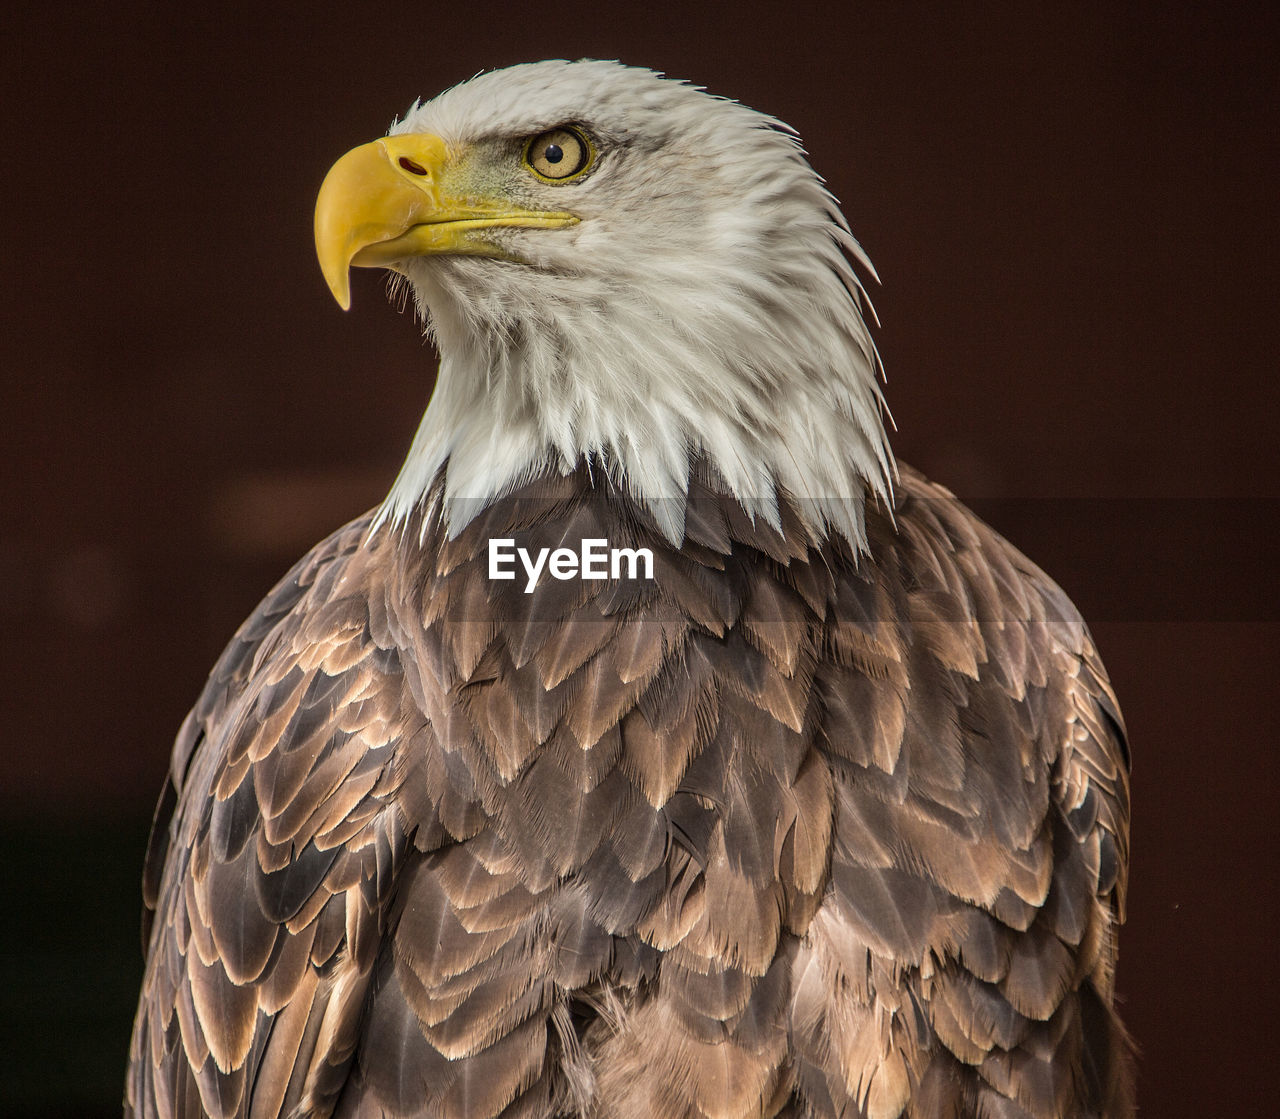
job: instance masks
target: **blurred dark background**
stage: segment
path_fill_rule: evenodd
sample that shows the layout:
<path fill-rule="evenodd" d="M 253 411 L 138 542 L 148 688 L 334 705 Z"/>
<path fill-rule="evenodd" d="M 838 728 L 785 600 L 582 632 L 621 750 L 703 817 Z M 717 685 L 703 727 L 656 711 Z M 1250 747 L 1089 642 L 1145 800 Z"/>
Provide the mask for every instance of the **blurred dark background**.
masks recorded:
<path fill-rule="evenodd" d="M 375 274 L 356 274 L 354 311 L 339 313 L 312 260 L 311 203 L 326 168 L 343 151 L 378 134 L 410 104 L 482 69 L 547 57 L 614 57 L 692 79 L 796 125 L 884 279 L 875 294 L 899 455 L 959 492 L 1061 582 L 1089 618 L 1126 710 L 1135 755 L 1132 887 L 1118 982 L 1141 1049 L 1143 1115 L 1274 1114 L 1276 876 L 1277 462 L 1277 29 L 1273 6 L 1088 3 L 693 5 L 326 3 L 185 11 L 164 2 L 10 4 L 2 29 L 4 146 L 3 515 L 0 543 L 0 855 L 6 903 L 0 926 L 0 1114 L 116 1115 L 139 968 L 137 883 L 147 825 L 173 734 L 222 645 L 269 586 L 312 542 L 383 496 L 428 396 L 435 358 L 411 318 L 389 306 Z"/>

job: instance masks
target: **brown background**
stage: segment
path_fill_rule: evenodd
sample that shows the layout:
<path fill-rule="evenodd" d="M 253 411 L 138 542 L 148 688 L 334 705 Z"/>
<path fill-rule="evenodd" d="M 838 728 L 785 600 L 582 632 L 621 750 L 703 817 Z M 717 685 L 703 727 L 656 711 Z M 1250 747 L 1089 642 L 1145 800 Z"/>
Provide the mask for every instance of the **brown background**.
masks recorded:
<path fill-rule="evenodd" d="M 136 883 L 146 819 L 173 733 L 223 642 L 273 580 L 311 543 L 384 493 L 429 392 L 434 358 L 410 318 L 387 306 L 377 277 L 357 274 L 353 313 L 336 310 L 312 261 L 309 208 L 324 170 L 345 149 L 376 135 L 409 104 L 483 68 L 546 57 L 612 56 L 696 80 L 795 124 L 884 278 L 876 297 L 899 455 L 957 490 L 1063 583 L 1089 617 L 1124 704 L 1136 756 L 1132 893 L 1119 974 L 1129 1022 L 1141 1044 L 1144 1115 L 1271 1114 L 1275 1028 L 1276 593 L 1277 87 L 1275 18 L 1244 7 L 1085 3 L 752 5 L 718 11 L 686 3 L 620 7 L 535 0 L 507 8 L 465 3 L 321 4 L 180 13 L 173 4 L 30 4 L 3 27 L 3 519 L 0 523 L 0 819 L 6 903 L 0 930 L 0 1113 L 44 1115 L 115 1114 L 138 967 Z"/>

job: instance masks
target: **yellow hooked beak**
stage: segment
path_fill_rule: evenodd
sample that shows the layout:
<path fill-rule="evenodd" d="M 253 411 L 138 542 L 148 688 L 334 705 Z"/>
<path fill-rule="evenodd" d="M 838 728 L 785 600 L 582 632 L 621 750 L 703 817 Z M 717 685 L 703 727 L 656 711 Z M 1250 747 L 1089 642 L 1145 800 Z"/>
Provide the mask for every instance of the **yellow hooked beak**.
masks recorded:
<path fill-rule="evenodd" d="M 315 211 L 315 240 L 320 267 L 333 296 L 344 310 L 350 307 L 349 267 L 391 267 L 415 255 L 458 254 L 505 257 L 509 255 L 483 232 L 493 228 L 563 228 L 579 221 L 572 213 L 522 210 L 502 198 L 470 197 L 463 199 L 448 197 L 441 186 L 449 161 L 445 141 L 430 134 L 408 134 L 384 138 L 351 150 L 333 165 L 320 188 Z"/>

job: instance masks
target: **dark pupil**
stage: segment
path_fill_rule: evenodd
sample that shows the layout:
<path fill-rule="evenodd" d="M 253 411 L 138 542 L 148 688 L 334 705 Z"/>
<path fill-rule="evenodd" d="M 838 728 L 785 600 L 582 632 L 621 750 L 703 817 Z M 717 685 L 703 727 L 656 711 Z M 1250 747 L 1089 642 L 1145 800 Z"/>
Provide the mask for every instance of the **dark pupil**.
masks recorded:
<path fill-rule="evenodd" d="M 548 144 L 544 151 L 544 157 L 548 163 L 555 164 L 559 163 L 564 157 L 564 153 L 560 146 L 553 144 Z"/>

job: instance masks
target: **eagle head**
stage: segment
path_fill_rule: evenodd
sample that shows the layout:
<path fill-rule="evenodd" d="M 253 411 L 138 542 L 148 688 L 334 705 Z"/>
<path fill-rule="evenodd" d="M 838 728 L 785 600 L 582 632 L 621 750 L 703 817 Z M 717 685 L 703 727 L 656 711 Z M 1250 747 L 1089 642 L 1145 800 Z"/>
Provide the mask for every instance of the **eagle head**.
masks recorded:
<path fill-rule="evenodd" d="M 339 304 L 349 306 L 349 267 L 386 267 L 404 277 L 442 357 L 436 388 L 404 467 L 383 508 L 383 520 L 402 523 L 433 494 L 455 534 L 488 503 L 540 474 L 588 466 L 647 505 L 673 543 L 682 539 L 685 497 L 693 470 L 710 470 L 750 513 L 777 525 L 780 500 L 789 500 L 817 535 L 834 531 L 861 545 L 863 499 L 888 496 L 892 462 L 883 429 L 877 355 L 861 311 L 867 301 L 852 264 L 870 265 L 791 129 L 774 118 L 651 71 L 604 61 L 545 61 L 480 75 L 412 108 L 383 138 L 354 149 L 335 163 L 319 192 L 314 225 L 320 266 Z"/>

